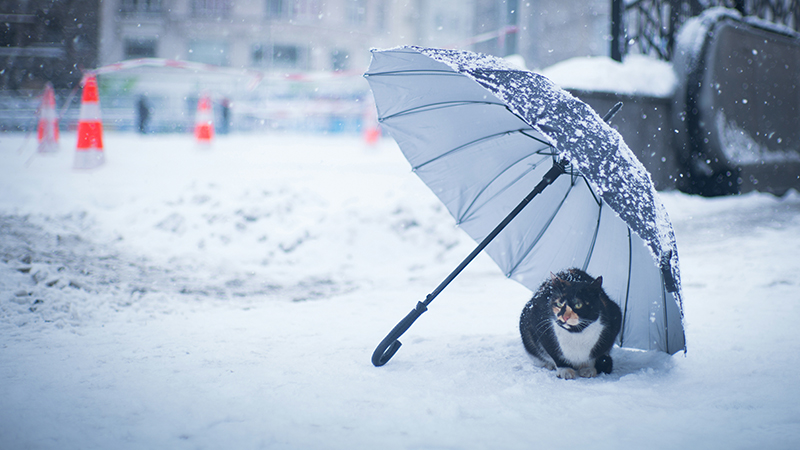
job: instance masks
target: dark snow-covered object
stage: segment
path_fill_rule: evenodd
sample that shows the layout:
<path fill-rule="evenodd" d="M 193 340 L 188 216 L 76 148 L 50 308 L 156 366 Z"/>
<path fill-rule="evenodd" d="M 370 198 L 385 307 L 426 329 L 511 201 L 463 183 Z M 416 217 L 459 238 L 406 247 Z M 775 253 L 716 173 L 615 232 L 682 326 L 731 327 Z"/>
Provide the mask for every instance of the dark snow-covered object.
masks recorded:
<path fill-rule="evenodd" d="M 751 17 L 742 17 L 737 11 L 724 8 L 712 8 L 689 20 L 683 25 L 677 37 L 674 64 L 680 83 L 676 92 L 673 111 L 675 116 L 677 155 L 687 170 L 687 176 L 680 180 L 678 187 L 688 192 L 709 195 L 737 194 L 755 190 L 781 195 L 791 188 L 800 189 L 800 130 L 797 126 L 800 100 L 800 34 L 789 28 Z"/>
<path fill-rule="evenodd" d="M 507 275 L 533 290 L 552 272 L 575 266 L 604 277 L 604 288 L 621 307 L 625 316 L 619 342 L 622 346 L 675 353 L 685 348 L 678 253 L 671 224 L 648 173 L 617 133 L 589 107 L 539 74 L 513 68 L 500 58 L 468 52 L 414 47 L 405 47 L 373 52 L 373 59 L 366 76 L 373 91 L 381 124 L 392 134 L 417 175 L 433 190 L 468 235 L 481 242 L 557 161 L 566 160 L 568 176 L 561 176 L 538 196 L 484 249 Z"/>

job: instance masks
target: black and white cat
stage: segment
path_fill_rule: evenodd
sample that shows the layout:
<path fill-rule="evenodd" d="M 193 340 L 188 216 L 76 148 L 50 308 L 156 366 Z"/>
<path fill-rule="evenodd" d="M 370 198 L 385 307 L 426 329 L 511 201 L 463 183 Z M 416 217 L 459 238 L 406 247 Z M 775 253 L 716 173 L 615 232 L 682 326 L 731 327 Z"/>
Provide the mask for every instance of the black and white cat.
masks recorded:
<path fill-rule="evenodd" d="M 557 371 L 557 376 L 566 379 L 573 379 L 577 377 L 595 377 L 599 372 L 611 373 L 613 363 L 609 353 L 620 330 L 621 322 L 621 310 L 606 294 L 602 288 L 602 277 L 593 278 L 582 270 L 574 268 L 559 272 L 543 283 L 522 311 L 520 322 L 520 330 L 524 346 L 539 365 Z"/>

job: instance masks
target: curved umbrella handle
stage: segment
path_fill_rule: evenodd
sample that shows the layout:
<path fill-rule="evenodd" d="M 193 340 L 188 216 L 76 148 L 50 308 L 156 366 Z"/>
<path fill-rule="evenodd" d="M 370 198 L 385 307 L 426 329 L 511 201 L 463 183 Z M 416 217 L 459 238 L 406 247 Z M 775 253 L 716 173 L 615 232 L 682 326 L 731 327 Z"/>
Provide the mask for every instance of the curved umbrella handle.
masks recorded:
<path fill-rule="evenodd" d="M 372 362 L 374 366 L 379 367 L 387 363 L 393 356 L 403 343 L 398 340 L 422 314 L 427 310 L 427 306 L 422 302 L 418 302 L 415 308 L 392 329 L 386 337 L 382 340 L 373 353 L 372 358 Z"/>

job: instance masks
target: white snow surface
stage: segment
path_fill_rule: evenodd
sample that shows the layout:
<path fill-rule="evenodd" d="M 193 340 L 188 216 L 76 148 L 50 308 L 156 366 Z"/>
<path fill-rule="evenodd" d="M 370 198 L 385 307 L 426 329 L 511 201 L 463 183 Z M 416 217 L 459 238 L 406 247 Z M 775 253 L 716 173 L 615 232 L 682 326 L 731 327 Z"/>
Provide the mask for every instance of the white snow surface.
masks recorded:
<path fill-rule="evenodd" d="M 558 63 L 541 70 L 541 74 L 547 77 L 562 88 L 632 95 L 640 95 L 664 98 L 671 97 L 677 85 L 677 78 L 670 63 L 642 55 L 627 55 L 623 62 L 618 62 L 608 57 L 576 57 Z"/>
<path fill-rule="evenodd" d="M 35 142 L 20 134 L 0 135 L 0 449 L 360 449 L 521 449 L 578 446 L 598 448 L 757 448 L 790 449 L 800 446 L 800 391 L 797 387 L 800 329 L 800 195 L 792 191 L 781 199 L 765 194 L 708 199 L 671 192 L 661 194 L 674 226 L 681 258 L 688 353 L 674 354 L 613 349 L 614 372 L 594 378 L 565 381 L 534 364 L 521 346 L 518 317 L 531 292 L 503 276 L 487 256 L 480 255 L 431 305 L 401 340 L 405 344 L 385 367 L 373 368 L 369 359 L 377 343 L 475 247 L 412 171 L 390 138 L 371 148 L 354 136 L 220 135 L 210 148 L 197 147 L 189 135 L 147 136 L 105 133 L 106 165 L 91 172 L 72 170 L 75 134 L 63 133 L 57 155 L 33 155 Z"/>

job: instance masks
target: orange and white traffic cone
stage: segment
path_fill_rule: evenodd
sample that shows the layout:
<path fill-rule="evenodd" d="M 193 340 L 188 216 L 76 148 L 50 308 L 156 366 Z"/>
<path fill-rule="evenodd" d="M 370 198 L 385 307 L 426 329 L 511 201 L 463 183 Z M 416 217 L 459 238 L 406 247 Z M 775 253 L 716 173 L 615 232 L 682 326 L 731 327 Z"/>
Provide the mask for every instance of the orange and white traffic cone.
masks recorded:
<path fill-rule="evenodd" d="M 365 102 L 365 108 L 363 116 L 364 130 L 363 134 L 365 141 L 368 145 L 373 146 L 378 142 L 381 136 L 381 130 L 378 124 L 377 113 L 376 107 L 371 95 L 369 100 Z"/>
<path fill-rule="evenodd" d="M 208 95 L 204 95 L 199 99 L 196 117 L 195 135 L 197 143 L 206 144 L 210 144 L 214 136 L 213 111 L 211 99 Z"/>
<path fill-rule="evenodd" d="M 38 133 L 38 152 L 43 153 L 50 153 L 58 151 L 58 144 L 59 132 L 54 91 L 52 84 L 47 82 L 43 93 L 41 105 L 39 109 Z"/>
<path fill-rule="evenodd" d="M 91 169 L 103 165 L 105 161 L 103 149 L 101 112 L 96 78 L 93 74 L 85 78 L 82 96 L 82 101 L 77 131 L 78 137 L 74 167 L 78 169 Z"/>

